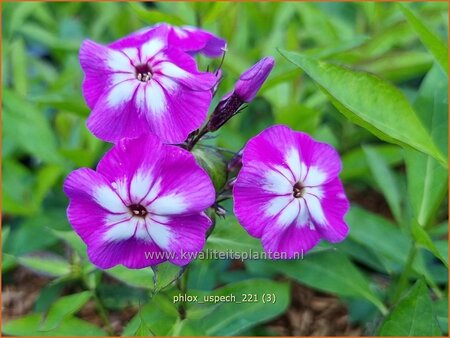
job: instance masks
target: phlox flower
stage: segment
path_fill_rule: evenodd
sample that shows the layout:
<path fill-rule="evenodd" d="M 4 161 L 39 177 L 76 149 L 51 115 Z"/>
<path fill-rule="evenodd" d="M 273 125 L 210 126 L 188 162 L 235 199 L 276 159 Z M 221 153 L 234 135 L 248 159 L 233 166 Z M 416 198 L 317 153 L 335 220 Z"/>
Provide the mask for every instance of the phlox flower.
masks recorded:
<path fill-rule="evenodd" d="M 167 41 L 171 31 L 168 25 L 160 25 L 155 28 L 139 34 L 132 34 L 107 46 L 88 40 L 84 41 L 79 52 L 80 63 L 84 72 L 83 93 L 88 106 L 92 111 L 87 121 L 88 128 L 94 135 L 103 140 L 115 143 L 125 137 L 137 137 L 144 132 L 152 132 L 168 143 L 180 143 L 204 122 L 212 97 L 212 91 L 218 79 L 211 73 L 198 71 L 195 60 L 191 56 Z"/>
<path fill-rule="evenodd" d="M 88 256 L 96 266 L 105 269 L 121 264 L 129 268 L 142 268 L 155 265 L 167 260 L 181 266 L 186 264 L 193 258 L 191 253 L 197 253 L 203 248 L 207 229 L 211 224 L 211 220 L 205 215 L 204 210 L 213 204 L 215 197 L 214 187 L 207 173 L 197 165 L 193 155 L 187 151 L 176 146 L 163 144 L 156 136 L 148 134 L 135 139 L 122 139 L 101 159 L 96 170 L 83 168 L 73 171 L 67 178 L 64 184 L 64 190 L 70 201 L 67 213 L 69 221 L 75 231 L 87 245 Z"/>
<path fill-rule="evenodd" d="M 267 252 L 285 253 L 286 257 L 291 258 L 297 253 L 305 253 L 316 245 L 321 238 L 333 243 L 341 241 L 347 236 L 348 230 L 344 217 L 349 208 L 349 204 L 338 176 L 342 165 L 339 155 L 330 145 L 316 141 L 306 134 L 294 131 L 285 126 L 277 125 L 265 130 L 250 140 L 244 149 L 242 159 L 242 168 L 233 187 L 235 215 L 249 234 L 262 240 L 262 245 Z"/>

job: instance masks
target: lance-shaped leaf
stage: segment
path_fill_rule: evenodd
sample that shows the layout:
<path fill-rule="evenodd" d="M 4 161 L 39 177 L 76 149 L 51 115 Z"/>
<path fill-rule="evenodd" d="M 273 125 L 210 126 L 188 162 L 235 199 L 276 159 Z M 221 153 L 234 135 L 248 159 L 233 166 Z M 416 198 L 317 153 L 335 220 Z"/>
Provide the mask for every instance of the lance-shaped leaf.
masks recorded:
<path fill-rule="evenodd" d="M 437 336 L 442 334 L 433 311 L 433 305 L 428 293 L 428 290 L 424 281 L 420 279 L 404 298 L 387 317 L 380 328 L 379 335 L 384 336 Z"/>
<path fill-rule="evenodd" d="M 396 87 L 369 73 L 354 70 L 333 64 L 324 62 L 301 54 L 285 51 L 279 51 L 282 55 L 305 71 L 320 87 L 339 111 L 352 121 L 369 131 L 381 139 L 404 146 L 411 147 L 432 156 L 447 167 L 447 160 L 440 150 L 436 147 L 430 135 L 403 94 Z"/>
<path fill-rule="evenodd" d="M 448 48 L 445 44 L 434 32 L 430 30 L 424 22 L 412 11 L 408 7 L 403 4 L 399 3 L 398 5 L 412 27 L 419 36 L 420 40 L 433 55 L 436 60 L 439 64 L 445 71 L 448 75 Z"/>

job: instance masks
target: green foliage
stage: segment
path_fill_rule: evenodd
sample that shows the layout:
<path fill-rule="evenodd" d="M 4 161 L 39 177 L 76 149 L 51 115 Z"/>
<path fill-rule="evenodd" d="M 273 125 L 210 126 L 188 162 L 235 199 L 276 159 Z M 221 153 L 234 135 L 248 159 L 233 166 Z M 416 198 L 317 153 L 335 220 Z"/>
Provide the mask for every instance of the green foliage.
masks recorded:
<path fill-rule="evenodd" d="M 417 17 L 407 6 L 400 3 L 399 5 L 401 10 L 426 47 L 431 51 L 436 60 L 443 69 L 448 75 L 448 46 L 445 45 L 443 41 L 431 31 L 429 29 L 426 24 Z"/>
<path fill-rule="evenodd" d="M 67 317 L 77 312 L 91 297 L 92 293 L 88 291 L 78 293 L 63 297 L 59 299 L 52 305 L 47 313 L 46 312 L 45 318 L 40 327 L 40 331 L 50 331 L 60 326 L 61 322 Z"/>
<path fill-rule="evenodd" d="M 398 89 L 386 82 L 368 73 L 352 71 L 346 68 L 321 61 L 300 54 L 284 51 L 280 51 L 286 58 L 301 68 L 316 81 L 318 85 L 330 99 L 337 109 L 353 122 L 365 128 L 384 140 L 412 147 L 425 153 L 433 156 L 442 162 L 446 162 L 445 158 L 438 150 L 405 97 Z"/>
<path fill-rule="evenodd" d="M 400 223 L 402 222 L 402 217 L 401 194 L 398 182 L 397 184 L 398 179 L 381 156 L 373 148 L 365 146 L 363 149 L 374 179 L 385 197 L 396 220 Z"/>
<path fill-rule="evenodd" d="M 39 256 L 24 256 L 18 259 L 18 262 L 22 265 L 28 268 L 36 271 L 40 273 L 47 274 L 51 276 L 59 277 L 67 275 L 70 271 L 70 267 L 69 263 L 62 258 L 53 255 L 51 256 L 46 256 L 41 257 Z"/>
<path fill-rule="evenodd" d="M 159 292 L 165 288 L 169 287 L 172 283 L 180 279 L 184 271 L 184 268 L 175 265 L 168 262 L 166 262 L 153 267 L 152 268 L 154 273 L 153 286 L 153 293 Z"/>
<path fill-rule="evenodd" d="M 15 283 L 17 268 L 50 279 L 47 285 L 41 289 L 31 312 L 3 323 L 2 334 L 23 336 L 108 335 L 140 336 L 163 335 L 267 335 L 265 323 L 285 314 L 295 289 L 290 287 L 295 282 L 338 297 L 348 306 L 352 325 L 364 328 L 363 335 L 371 335 L 380 322 L 378 335 L 448 335 L 448 211 L 447 207 L 448 183 L 448 45 L 448 4 L 436 2 L 405 4 L 369 2 L 353 3 L 161 2 L 154 3 L 88 2 L 58 3 L 30 2 L 9 2 L 2 4 L 2 129 L 2 283 Z M 240 73 L 264 56 L 272 55 L 277 65 L 253 102 L 210 138 L 193 148 L 198 161 L 212 178 L 217 191 L 227 183 L 226 165 L 231 155 L 223 147 L 237 153 L 250 138 L 274 123 L 285 124 L 337 147 L 343 162 L 342 180 L 352 205 L 346 219 L 350 229 L 348 238 L 340 244 L 323 243 L 298 261 L 232 260 L 195 260 L 184 270 L 165 262 L 154 271 L 150 268 L 131 270 L 120 265 L 102 272 L 88 260 L 85 244 L 69 226 L 66 215 L 67 199 L 62 191 L 63 178 L 76 167 L 94 167 L 109 147 L 88 133 L 85 122 L 90 112 L 81 94 L 82 75 L 77 54 L 81 42 L 87 38 L 106 44 L 132 32 L 161 21 L 179 25 L 199 26 L 227 39 L 228 49 L 222 68 L 224 76 L 211 108 L 232 88 Z M 231 201 L 220 202 L 228 212 L 225 218 L 216 217 L 214 228 L 207 240 L 205 250 L 240 253 L 262 252 L 261 241 L 250 236 L 236 221 Z M 197 297 L 258 294 L 259 302 L 174 302 L 174 296 L 186 292 Z M 111 332 L 108 320 L 112 312 L 138 311 L 121 331 Z M 102 324 L 97 326 L 83 319 L 83 307 L 92 303 Z M 201 70 L 217 68 L 221 60 L 197 59 Z M 262 302 L 262 294 L 274 294 L 276 303 Z"/>
<path fill-rule="evenodd" d="M 407 151 L 405 157 L 407 166 L 408 190 L 410 200 L 415 214 L 420 225 L 427 226 L 434 216 L 447 192 L 448 172 L 431 157 L 414 151 Z M 443 153 L 448 154 L 448 83 L 448 79 L 438 67 L 434 67 L 426 76 L 418 92 L 414 105 L 420 117 L 430 132 L 433 138 Z"/>
<path fill-rule="evenodd" d="M 387 311 L 382 302 L 370 288 L 370 284 L 347 257 L 338 251 L 325 251 L 309 255 L 304 261 L 288 262 L 276 262 L 271 264 L 274 269 L 305 284 L 321 290 L 338 294 L 347 297 L 360 297 L 368 300 L 378 307 L 384 315 Z"/>
<path fill-rule="evenodd" d="M 400 302 L 384 321 L 380 329 L 379 334 L 385 336 L 440 336 L 441 332 L 433 310 L 433 305 L 429 296 L 425 282 L 422 280 L 418 280 L 416 284 Z"/>
<path fill-rule="evenodd" d="M 204 296 L 211 300 L 215 297 L 234 295 L 237 300 L 223 303 L 188 304 L 188 315 L 189 311 L 193 314 L 187 318 L 185 325 L 190 329 L 195 328 L 196 334 L 216 336 L 226 336 L 239 334 L 255 324 L 262 322 L 275 317 L 285 311 L 289 303 L 289 285 L 285 283 L 281 283 L 268 280 L 253 279 L 237 283 L 232 283 L 211 292 L 192 292 L 192 295 L 197 295 L 201 300 Z M 183 326 L 181 333 L 187 329 Z"/>
<path fill-rule="evenodd" d="M 60 324 L 58 328 L 51 331 L 41 331 L 39 328 L 41 317 L 39 314 L 31 314 L 18 319 L 12 320 L 2 326 L 3 333 L 16 336 L 68 336 L 76 334 L 80 336 L 105 336 L 106 332 L 94 325 L 78 318 L 69 316 Z"/>

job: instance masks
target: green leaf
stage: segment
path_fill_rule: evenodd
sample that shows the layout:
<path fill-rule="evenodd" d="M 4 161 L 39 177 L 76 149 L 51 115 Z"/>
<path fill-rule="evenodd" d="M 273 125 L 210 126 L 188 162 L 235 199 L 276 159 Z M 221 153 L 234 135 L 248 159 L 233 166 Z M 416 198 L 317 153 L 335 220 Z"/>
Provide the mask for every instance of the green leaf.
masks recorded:
<path fill-rule="evenodd" d="M 427 249 L 443 262 L 443 263 L 448 269 L 448 257 L 441 254 L 441 253 L 436 246 L 430 237 L 427 233 L 418 223 L 414 222 L 412 228 L 412 233 L 416 241 L 422 246 Z"/>
<path fill-rule="evenodd" d="M 343 180 L 346 181 L 366 176 L 371 176 L 371 172 L 364 150 L 360 147 L 357 148 L 343 154 L 342 158 L 343 166 L 343 170 L 339 177 Z M 377 154 L 383 158 L 383 162 L 390 166 L 394 166 L 402 162 L 403 159 L 402 148 L 394 145 L 384 144 L 382 145 L 373 145 L 372 148 L 376 150 Z"/>
<path fill-rule="evenodd" d="M 19 224 L 21 225 L 11 232 L 9 241 L 5 245 L 4 249 L 8 252 L 16 256 L 22 256 L 36 251 L 40 251 L 58 242 L 56 237 L 45 227 L 46 223 L 49 219 L 54 220 L 49 217 L 49 212 L 45 215 L 38 215 L 24 219 L 25 220 Z"/>
<path fill-rule="evenodd" d="M 448 48 L 442 40 L 434 33 L 428 28 L 428 24 L 425 23 L 404 4 L 399 3 L 400 8 L 410 24 L 419 36 L 419 37 L 422 42 L 426 47 L 434 56 L 436 60 L 442 68 L 448 75 Z"/>
<path fill-rule="evenodd" d="M 195 157 L 198 164 L 207 172 L 211 179 L 217 192 L 219 190 L 225 185 L 227 178 L 227 164 L 225 159 L 223 155 L 216 149 L 198 146 L 191 152 Z"/>
<path fill-rule="evenodd" d="M 62 321 L 66 318 L 74 314 L 82 308 L 87 302 L 91 298 L 92 294 L 90 291 L 85 291 L 80 293 L 70 295 L 59 298 L 50 308 L 46 315 L 44 320 L 41 325 L 39 329 L 41 331 L 50 331 L 60 326 Z"/>
<path fill-rule="evenodd" d="M 382 78 L 395 83 L 402 83 L 408 80 L 418 78 L 427 72 L 433 66 L 434 59 L 427 51 L 403 51 L 401 52 L 392 52 L 380 58 L 376 58 L 364 65 L 362 69 L 370 73 L 378 74 Z"/>
<path fill-rule="evenodd" d="M 11 19 L 9 25 L 10 33 L 14 33 L 18 28 L 20 28 L 27 18 L 35 13 L 37 7 L 42 5 L 38 3 L 26 2 L 23 3 L 18 3 L 14 4 L 14 9 L 10 8 L 11 12 Z"/>
<path fill-rule="evenodd" d="M 155 10 L 148 10 L 144 8 L 142 4 L 130 2 L 129 4 L 138 17 L 145 22 L 151 24 L 155 24 L 161 22 L 165 22 L 169 24 L 180 26 L 186 24 L 181 18 L 173 14 L 169 14 Z"/>
<path fill-rule="evenodd" d="M 33 202 L 37 211 L 41 206 L 42 202 L 51 188 L 53 188 L 56 182 L 61 176 L 63 171 L 60 165 L 50 164 L 40 168 L 37 174 L 37 182 L 34 188 L 33 195 Z"/>
<path fill-rule="evenodd" d="M 218 217 L 216 220 L 216 224 L 214 230 L 208 238 L 205 249 L 220 252 L 232 251 L 235 253 L 248 253 L 250 250 L 254 252 L 261 252 L 263 251 L 260 240 L 257 239 L 249 235 L 245 230 L 238 222 L 235 216 L 230 214 L 222 218 Z"/>
<path fill-rule="evenodd" d="M 156 334 L 152 333 L 151 329 L 149 329 L 146 323 L 142 321 L 141 321 L 139 326 L 138 328 L 133 336 L 141 336 L 146 337 L 153 336 Z"/>
<path fill-rule="evenodd" d="M 65 242 L 75 251 L 82 257 L 88 260 L 87 254 L 86 251 L 86 245 L 77 234 L 73 231 L 72 230 L 68 231 L 54 230 L 52 228 L 52 233 L 57 237 Z"/>
<path fill-rule="evenodd" d="M 445 297 L 433 303 L 437 319 L 442 330 L 444 335 L 448 335 L 448 297 Z"/>
<path fill-rule="evenodd" d="M 369 249 L 379 258 L 380 262 L 384 265 L 388 272 L 395 271 L 402 267 L 406 262 L 410 246 L 410 240 L 407 235 L 403 234 L 397 226 L 379 215 L 370 212 L 354 205 L 346 216 L 346 220 L 351 230 L 349 234 L 349 238 L 361 245 Z"/>
<path fill-rule="evenodd" d="M 53 94 L 37 96 L 30 97 L 30 101 L 40 104 L 48 106 L 52 108 L 73 113 L 82 117 L 87 118 L 89 114 L 89 109 L 86 105 L 81 96 L 81 94 L 78 96 L 73 94 L 71 95 L 62 95 L 64 94 L 57 95 Z"/>
<path fill-rule="evenodd" d="M 444 198 L 447 194 L 447 190 L 448 172 L 433 158 L 413 150 L 408 150 L 405 155 L 407 170 L 408 192 L 415 216 L 421 226 L 428 226 L 433 219 Z M 430 131 L 433 138 L 444 154 L 448 151 L 448 88 L 447 77 L 438 67 L 434 67 L 427 75 L 422 83 L 417 97 L 414 104 L 415 108 L 425 125 Z"/>
<path fill-rule="evenodd" d="M 438 324 L 434 313 L 432 301 L 429 296 L 427 287 L 423 280 L 418 280 L 414 286 L 387 317 L 383 323 L 378 334 L 382 336 L 438 336 L 442 334 Z"/>
<path fill-rule="evenodd" d="M 151 268 L 154 272 L 153 287 L 153 292 L 156 293 L 171 285 L 174 282 L 179 279 L 185 270 L 185 267 L 180 267 L 169 262 L 165 262 Z"/>
<path fill-rule="evenodd" d="M 290 294 L 290 284 L 261 279 L 254 279 L 241 282 L 229 284 L 221 288 L 210 292 L 190 291 L 189 295 L 195 295 L 199 298 L 197 302 L 188 303 L 187 315 L 188 319 L 186 320 L 187 326 L 181 329 L 181 335 L 188 333 L 182 331 L 188 328 L 193 329 L 197 332 L 202 332 L 206 335 L 211 336 L 226 336 L 239 334 L 256 325 L 282 314 L 287 308 L 289 304 Z M 199 308 L 204 308 L 204 316 L 199 318 L 191 319 L 189 313 L 199 311 Z M 221 296 L 226 297 L 227 295 L 230 302 L 221 301 L 217 303 L 211 302 L 214 298 L 218 299 Z M 231 296 L 235 296 L 235 301 L 231 301 Z M 198 302 L 203 302 L 206 304 L 199 304 Z"/>
<path fill-rule="evenodd" d="M 108 334 L 98 327 L 88 322 L 75 317 L 69 317 L 64 320 L 57 329 L 50 331 L 40 331 L 38 329 L 41 319 L 41 314 L 36 313 L 36 314 L 27 315 L 23 317 L 3 323 L 2 328 L 2 333 L 7 335 L 18 336 L 72 336 L 75 334 L 81 336 L 105 336 Z"/>
<path fill-rule="evenodd" d="M 129 336 L 138 335 L 143 333 L 147 333 L 147 336 L 152 335 L 163 336 L 168 335 L 178 318 L 178 311 L 172 300 L 162 294 L 157 294 L 146 304 L 139 310 L 139 313 L 134 316 L 125 327 L 123 331 L 123 336 Z"/>
<path fill-rule="evenodd" d="M 325 93 L 340 112 L 352 121 L 366 129 L 385 141 L 415 148 L 438 159 L 443 165 L 447 166 L 447 160 L 432 141 L 431 137 L 402 93 L 395 87 L 371 74 L 353 70 L 321 61 L 296 53 L 285 51 L 279 51 L 287 59 L 301 68 L 314 80 Z"/>
<path fill-rule="evenodd" d="M 26 256 L 18 258 L 18 262 L 25 267 L 44 274 L 56 277 L 59 277 L 67 275 L 70 273 L 70 265 L 67 261 L 60 257 L 52 254 L 53 255 L 30 256 Z"/>
<path fill-rule="evenodd" d="M 279 261 L 270 263 L 273 269 L 313 288 L 347 297 L 359 298 L 363 298 L 374 304 L 383 314 L 388 311 L 382 302 L 372 290 L 368 281 L 348 258 L 347 256 L 338 251 L 323 251 L 307 255 L 304 260 L 296 261 Z"/>
<path fill-rule="evenodd" d="M 10 231 L 11 230 L 10 226 L 6 226 L 4 225 L 1 230 L 2 235 L 1 233 L 2 239 L 1 237 L 2 243 L 2 252 L 6 243 L 9 237 Z"/>
<path fill-rule="evenodd" d="M 142 269 L 129 269 L 121 265 L 120 265 L 110 269 L 106 270 L 105 269 L 105 273 L 131 286 L 136 287 L 142 288 L 151 289 L 153 284 L 152 280 L 154 275 L 152 270 L 150 268 Z"/>
<path fill-rule="evenodd" d="M 2 255 L 2 273 L 5 273 L 10 270 L 16 266 L 16 258 L 12 255 L 4 253 Z"/>
<path fill-rule="evenodd" d="M 48 121 L 41 111 L 34 106 L 23 99 L 13 92 L 5 89 L 2 94 L 3 102 L 5 106 L 2 114 L 4 130 L 3 138 L 9 138 L 29 153 L 33 155 L 37 158 L 48 162 L 57 163 L 62 162 L 57 150 L 56 140 Z"/>
<path fill-rule="evenodd" d="M 402 214 L 401 205 L 402 199 L 399 187 L 397 181 L 398 179 L 388 165 L 375 149 L 369 146 L 363 146 L 363 148 L 373 176 L 379 188 L 385 197 L 396 220 L 400 223 L 402 222 Z"/>
<path fill-rule="evenodd" d="M 13 84 L 16 92 L 22 96 L 26 95 L 28 90 L 29 76 L 28 70 L 27 68 L 28 64 L 26 58 L 26 48 L 23 39 L 19 38 L 11 43 L 10 47 L 11 49 L 11 53 L 10 57 L 12 66 L 12 74 Z"/>

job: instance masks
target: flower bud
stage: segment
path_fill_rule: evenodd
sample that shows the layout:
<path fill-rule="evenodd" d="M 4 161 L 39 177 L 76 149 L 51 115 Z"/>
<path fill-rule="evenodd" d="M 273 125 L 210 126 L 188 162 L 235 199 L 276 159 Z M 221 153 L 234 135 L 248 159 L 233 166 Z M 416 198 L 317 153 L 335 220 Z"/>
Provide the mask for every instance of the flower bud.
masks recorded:
<path fill-rule="evenodd" d="M 211 116 L 207 126 L 208 131 L 212 132 L 217 130 L 224 124 L 232 117 L 237 114 L 240 108 L 244 102 L 240 98 L 235 92 L 230 92 L 224 96 L 218 104 Z"/>
<path fill-rule="evenodd" d="M 217 130 L 231 118 L 239 112 L 242 105 L 253 100 L 262 85 L 268 76 L 274 65 L 274 59 L 271 57 L 265 57 L 243 73 L 241 75 L 235 86 L 234 90 L 226 94 L 220 101 L 212 114 L 207 126 L 208 131 L 212 132 Z"/>
<path fill-rule="evenodd" d="M 270 73 L 274 65 L 275 60 L 271 57 L 265 57 L 258 62 L 243 73 L 241 75 L 238 81 L 235 86 L 235 93 L 245 102 L 249 102 L 253 100 L 259 90 Z"/>

